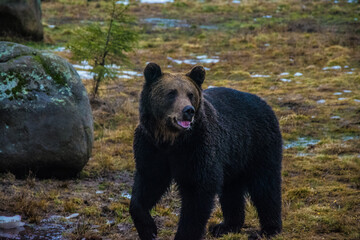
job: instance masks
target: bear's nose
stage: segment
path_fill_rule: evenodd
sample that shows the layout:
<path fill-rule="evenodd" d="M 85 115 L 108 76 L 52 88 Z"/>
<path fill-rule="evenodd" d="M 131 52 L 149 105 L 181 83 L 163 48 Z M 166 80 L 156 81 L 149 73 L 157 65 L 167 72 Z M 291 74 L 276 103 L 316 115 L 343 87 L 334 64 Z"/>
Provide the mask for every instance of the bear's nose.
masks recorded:
<path fill-rule="evenodd" d="M 185 107 L 184 108 L 182 112 L 183 112 L 183 120 L 187 121 L 191 121 L 195 113 L 195 108 L 193 106 L 189 105 Z"/>

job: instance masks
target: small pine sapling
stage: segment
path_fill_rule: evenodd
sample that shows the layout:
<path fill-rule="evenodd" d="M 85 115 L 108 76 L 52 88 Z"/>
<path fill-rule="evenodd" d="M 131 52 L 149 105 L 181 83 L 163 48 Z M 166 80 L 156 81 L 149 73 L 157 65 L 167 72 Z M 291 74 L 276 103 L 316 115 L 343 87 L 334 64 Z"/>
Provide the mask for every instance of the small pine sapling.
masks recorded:
<path fill-rule="evenodd" d="M 104 80 L 116 77 L 116 72 L 112 67 L 113 63 L 129 64 L 129 60 L 125 53 L 128 52 L 133 51 L 138 41 L 138 35 L 134 27 L 134 18 L 130 16 L 126 13 L 128 6 L 121 4 L 116 4 L 116 0 L 113 0 L 110 8 L 107 9 L 109 15 L 103 24 L 98 22 L 92 23 L 82 28 L 77 29 L 67 45 L 67 47 L 72 53 L 72 59 L 78 61 L 86 60 L 93 69 L 89 70 L 93 73 L 93 78 L 92 99 L 94 99 L 97 95 L 100 83 Z"/>

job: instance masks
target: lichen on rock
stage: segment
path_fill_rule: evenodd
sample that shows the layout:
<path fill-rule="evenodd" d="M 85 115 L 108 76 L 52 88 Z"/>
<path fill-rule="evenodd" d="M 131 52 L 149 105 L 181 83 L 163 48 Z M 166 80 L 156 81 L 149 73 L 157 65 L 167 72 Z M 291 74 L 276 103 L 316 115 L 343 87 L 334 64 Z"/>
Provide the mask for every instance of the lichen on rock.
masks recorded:
<path fill-rule="evenodd" d="M 93 138 L 93 120 L 90 106 L 86 91 L 78 75 L 72 66 L 65 60 L 60 57 L 46 53 L 18 44 L 6 42 L 0 42 L 0 132 L 5 132 L 0 137 L 0 171 L 11 171 L 19 175 L 26 175 L 28 170 L 32 170 L 39 176 L 46 176 L 51 177 L 56 176 L 63 177 L 73 175 L 81 170 L 90 157 Z"/>

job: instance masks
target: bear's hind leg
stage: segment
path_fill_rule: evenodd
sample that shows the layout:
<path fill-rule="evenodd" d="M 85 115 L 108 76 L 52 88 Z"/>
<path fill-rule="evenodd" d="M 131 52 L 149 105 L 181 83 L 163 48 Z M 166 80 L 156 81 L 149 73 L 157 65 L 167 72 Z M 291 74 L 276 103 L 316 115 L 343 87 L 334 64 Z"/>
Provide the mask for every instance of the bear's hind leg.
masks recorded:
<path fill-rule="evenodd" d="M 229 184 L 223 187 L 222 192 L 220 196 L 220 201 L 224 219 L 222 223 L 210 227 L 210 231 L 213 236 L 218 237 L 231 232 L 235 233 L 240 231 L 244 223 L 245 215 L 245 209 L 244 211 L 245 202 L 244 195 L 245 191 L 244 187 L 239 187 L 239 183 L 232 183 L 234 184 Z"/>
<path fill-rule="evenodd" d="M 261 234 L 267 236 L 272 236 L 277 234 L 281 232 L 282 228 L 281 211 L 281 178 L 279 173 L 278 176 L 274 176 L 268 177 L 262 176 L 261 180 L 258 177 L 249 187 L 249 191 L 251 199 L 257 210 L 260 222 L 261 228 Z"/>

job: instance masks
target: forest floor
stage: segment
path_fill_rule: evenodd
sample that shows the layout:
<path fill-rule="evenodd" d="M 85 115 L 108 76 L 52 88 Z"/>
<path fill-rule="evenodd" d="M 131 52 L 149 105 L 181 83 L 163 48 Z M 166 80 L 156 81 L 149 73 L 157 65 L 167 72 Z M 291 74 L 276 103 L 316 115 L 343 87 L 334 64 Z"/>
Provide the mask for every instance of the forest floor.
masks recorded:
<path fill-rule="evenodd" d="M 97 104 L 93 104 L 95 127 L 95 139 L 92 157 L 77 178 L 68 180 L 38 179 L 31 174 L 25 179 L 17 179 L 10 173 L 0 175 L 0 215 L 21 215 L 26 226 L 16 232 L 0 232 L 0 238 L 35 239 L 137 239 L 137 234 L 128 212 L 134 166 L 132 150 L 133 133 L 138 121 L 139 94 L 144 81 L 141 73 L 147 62 L 157 62 L 166 72 L 188 72 L 195 63 L 207 68 L 207 76 L 203 88 L 211 86 L 224 86 L 255 94 L 266 100 L 274 110 L 279 120 L 284 140 L 283 172 L 283 232 L 272 239 L 360 239 L 360 5 L 354 1 L 340 1 L 321 0 L 317 1 L 283 0 L 266 1 L 256 0 L 227 1 L 213 0 L 198 1 L 180 0 L 162 4 L 149 4 L 132 1 L 128 11 L 137 18 L 140 35 L 139 49 L 128 55 L 133 65 L 122 68 L 125 74 L 101 85 Z M 104 21 L 104 9 L 108 1 L 61 0 L 42 1 L 42 8 L 45 37 L 44 43 L 22 42 L 27 45 L 55 53 L 71 61 L 71 53 L 63 49 L 75 30 L 93 21 Z M 158 226 L 158 238 L 166 240 L 174 238 L 181 203 L 174 184 L 151 213 Z M 246 239 L 255 235 L 259 229 L 257 214 L 249 199 L 247 200 L 245 225 L 241 233 L 225 235 L 222 240 Z M 217 203 L 208 224 L 219 223 L 222 219 L 220 207 Z M 91 80 L 82 79 L 89 91 L 92 85 Z M 206 232 L 205 240 L 214 239 Z"/>

